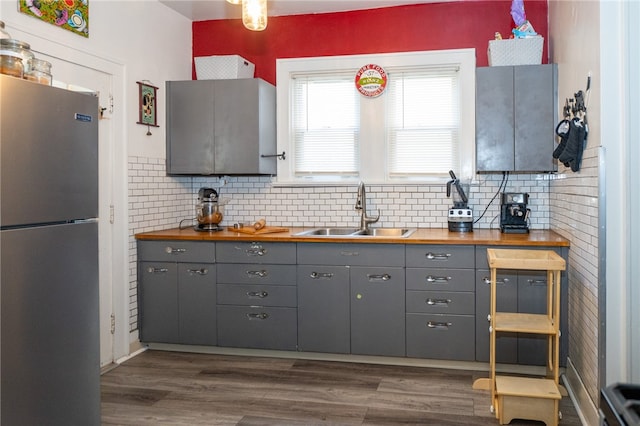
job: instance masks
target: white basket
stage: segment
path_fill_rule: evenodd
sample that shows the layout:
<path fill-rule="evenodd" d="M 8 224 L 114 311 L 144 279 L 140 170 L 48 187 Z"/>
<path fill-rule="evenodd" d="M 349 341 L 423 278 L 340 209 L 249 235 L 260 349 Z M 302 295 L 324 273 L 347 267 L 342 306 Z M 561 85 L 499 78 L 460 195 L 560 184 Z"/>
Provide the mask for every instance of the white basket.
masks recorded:
<path fill-rule="evenodd" d="M 227 79 L 254 78 L 255 66 L 256 65 L 237 55 L 224 55 L 220 56 L 195 57 L 196 77 L 198 80 L 209 79 Z"/>
<path fill-rule="evenodd" d="M 499 40 L 490 40 L 488 50 L 488 62 L 490 66 L 530 65 L 541 64 L 544 39 L 541 35 L 536 37 L 507 39 Z"/>

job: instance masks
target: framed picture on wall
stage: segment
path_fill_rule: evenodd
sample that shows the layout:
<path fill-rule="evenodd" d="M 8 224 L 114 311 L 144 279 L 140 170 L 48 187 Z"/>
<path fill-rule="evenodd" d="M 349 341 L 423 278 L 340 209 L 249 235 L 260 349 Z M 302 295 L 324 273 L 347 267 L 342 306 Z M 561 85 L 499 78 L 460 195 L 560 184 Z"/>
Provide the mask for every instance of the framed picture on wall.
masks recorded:
<path fill-rule="evenodd" d="M 52 2 L 51 0 L 18 0 L 18 10 L 23 13 L 72 32 L 85 37 L 89 37 L 89 0 L 57 0 Z"/>
<path fill-rule="evenodd" d="M 137 123 L 150 126 L 159 127 L 157 124 L 157 117 L 156 94 L 158 88 L 146 82 L 136 82 L 139 86 L 139 119 Z"/>

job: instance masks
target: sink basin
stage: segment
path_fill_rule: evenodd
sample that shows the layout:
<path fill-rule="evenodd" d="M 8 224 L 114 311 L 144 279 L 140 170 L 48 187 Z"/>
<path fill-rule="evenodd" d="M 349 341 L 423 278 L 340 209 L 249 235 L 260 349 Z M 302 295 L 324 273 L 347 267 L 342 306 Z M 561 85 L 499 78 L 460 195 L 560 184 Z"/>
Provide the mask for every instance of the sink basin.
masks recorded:
<path fill-rule="evenodd" d="M 405 238 L 414 233 L 416 229 L 398 228 L 371 228 L 366 231 L 362 231 L 357 228 L 340 228 L 318 228 L 300 232 L 293 236 L 308 237 L 351 237 L 355 238 L 370 237 L 386 237 Z"/>

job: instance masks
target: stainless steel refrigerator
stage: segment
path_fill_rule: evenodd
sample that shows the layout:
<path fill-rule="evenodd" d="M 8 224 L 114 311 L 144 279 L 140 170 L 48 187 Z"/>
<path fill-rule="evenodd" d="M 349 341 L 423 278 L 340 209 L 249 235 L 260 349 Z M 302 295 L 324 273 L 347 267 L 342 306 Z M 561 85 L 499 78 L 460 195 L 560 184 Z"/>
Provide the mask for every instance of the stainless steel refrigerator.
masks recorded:
<path fill-rule="evenodd" d="M 1 402 L 0 423 L 4 426 L 57 425 L 100 425 L 99 291 L 98 280 L 98 102 L 96 97 L 72 92 L 6 76 L 0 74 L 0 219 L 1 223 L 0 240 L 0 322 L 0 396 Z"/>

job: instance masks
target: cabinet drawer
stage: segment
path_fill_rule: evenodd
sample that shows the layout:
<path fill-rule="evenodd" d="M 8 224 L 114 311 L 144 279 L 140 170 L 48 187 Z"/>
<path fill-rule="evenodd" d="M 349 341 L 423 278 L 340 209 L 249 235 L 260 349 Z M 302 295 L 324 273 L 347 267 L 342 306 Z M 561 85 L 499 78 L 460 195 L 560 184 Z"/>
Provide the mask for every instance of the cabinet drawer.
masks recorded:
<path fill-rule="evenodd" d="M 296 308 L 235 306 L 219 305 L 217 310 L 218 314 L 218 346 L 265 349 L 296 350 L 297 346 L 297 312 Z"/>
<path fill-rule="evenodd" d="M 211 263 L 215 262 L 215 243 L 209 242 L 179 241 L 181 240 L 169 240 L 165 241 L 138 241 L 137 246 L 137 251 L 138 259 L 145 261 L 186 262 L 200 262 Z"/>
<path fill-rule="evenodd" d="M 256 284 L 266 284 L 296 286 L 296 269 L 295 265 L 250 264 L 237 264 L 219 263 L 217 279 L 218 283 L 233 283 Z"/>
<path fill-rule="evenodd" d="M 449 268 L 475 268 L 475 247 L 472 245 L 466 246 L 444 245 L 408 245 L 406 248 L 406 263 L 407 267 L 426 267 Z"/>
<path fill-rule="evenodd" d="M 417 313 L 475 315 L 475 296 L 473 292 L 419 291 L 407 291 L 406 296 L 406 312 Z"/>
<path fill-rule="evenodd" d="M 406 284 L 407 290 L 469 291 L 474 291 L 474 270 L 470 269 L 414 268 L 406 268 L 407 283 Z"/>
<path fill-rule="evenodd" d="M 475 357 L 475 338 L 474 317 L 469 315 L 441 315 L 419 314 L 407 314 L 406 319 L 407 345 L 407 356 L 410 357 L 455 360 L 472 361 Z"/>
<path fill-rule="evenodd" d="M 404 266 L 405 262 L 404 245 L 388 244 L 341 244 L 329 243 L 307 244 L 298 244 L 298 264 L 331 265 L 372 266 L 377 266 L 381 265 L 390 266 Z"/>
<path fill-rule="evenodd" d="M 476 269 L 489 269 L 489 266 L 487 256 L 487 248 L 500 249 L 507 249 L 505 250 L 514 249 L 539 250 L 550 250 L 555 251 L 558 255 L 562 256 L 562 250 L 557 248 L 543 247 L 519 246 L 477 246 L 476 251 Z"/>
<path fill-rule="evenodd" d="M 218 284 L 218 304 L 225 305 L 271 306 L 288 307 L 297 307 L 297 294 L 295 286 L 254 285 L 240 284 Z"/>
<path fill-rule="evenodd" d="M 284 264 L 295 264 L 296 260 L 296 245 L 292 243 L 249 242 L 243 242 L 238 241 L 234 242 L 217 242 L 217 262 L 236 263 L 261 263 Z"/>

